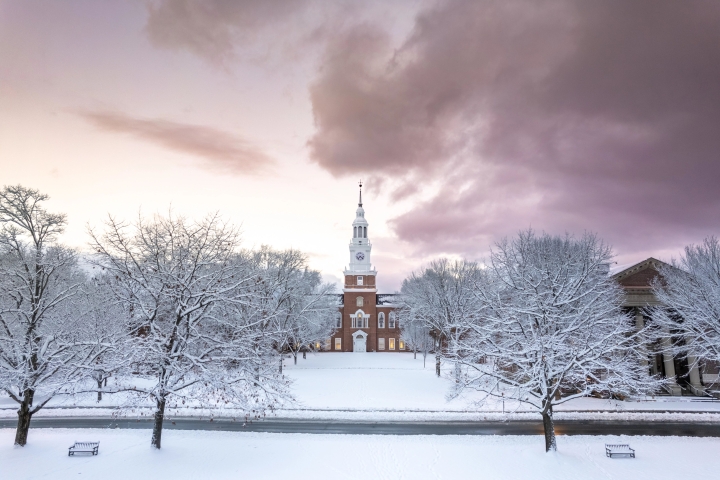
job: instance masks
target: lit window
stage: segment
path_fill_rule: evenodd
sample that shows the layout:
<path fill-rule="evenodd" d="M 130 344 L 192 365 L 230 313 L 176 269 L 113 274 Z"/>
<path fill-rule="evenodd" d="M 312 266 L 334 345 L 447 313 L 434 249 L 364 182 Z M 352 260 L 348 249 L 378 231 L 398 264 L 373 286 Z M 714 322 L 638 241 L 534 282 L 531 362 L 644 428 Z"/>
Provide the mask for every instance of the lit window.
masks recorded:
<path fill-rule="evenodd" d="M 383 338 L 379 338 L 378 341 L 378 349 L 381 350 L 385 350 L 385 339 Z"/>
<path fill-rule="evenodd" d="M 389 338 L 389 350 L 395 350 L 395 339 L 393 338 Z"/>
<path fill-rule="evenodd" d="M 357 276 L 357 285 L 363 285 L 363 276 Z"/>
<path fill-rule="evenodd" d="M 395 328 L 396 324 L 395 312 L 391 312 L 389 315 L 388 329 L 389 328 Z"/>
<path fill-rule="evenodd" d="M 364 300 L 363 297 L 357 297 L 357 298 L 356 302 L 358 307 L 362 307 L 363 305 Z"/>
<path fill-rule="evenodd" d="M 316 350 L 319 350 L 321 346 L 320 342 L 316 342 L 315 346 Z"/>
<path fill-rule="evenodd" d="M 381 312 L 378 316 L 378 328 L 385 328 L 385 314 Z"/>
<path fill-rule="evenodd" d="M 403 340 L 399 341 L 399 348 L 400 350 L 404 350 L 405 349 L 405 345 Z"/>
<path fill-rule="evenodd" d="M 335 350 L 341 350 L 341 338 L 335 338 Z"/>

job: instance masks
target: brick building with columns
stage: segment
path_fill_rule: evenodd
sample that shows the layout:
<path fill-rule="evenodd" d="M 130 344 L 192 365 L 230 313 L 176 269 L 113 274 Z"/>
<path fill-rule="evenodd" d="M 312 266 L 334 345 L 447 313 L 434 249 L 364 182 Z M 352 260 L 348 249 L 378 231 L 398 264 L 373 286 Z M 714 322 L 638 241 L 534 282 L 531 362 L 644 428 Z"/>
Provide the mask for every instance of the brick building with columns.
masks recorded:
<path fill-rule="evenodd" d="M 674 356 L 664 353 L 670 347 L 672 332 L 667 333 L 648 354 L 647 366 L 649 374 L 663 377 L 671 380 L 666 393 L 673 395 L 689 394 L 694 395 L 705 395 L 706 390 L 713 389 L 717 391 L 719 366 L 712 362 L 706 361 L 696 362 L 693 357 Z M 658 267 L 666 264 L 652 257 L 615 273 L 613 277 L 623 288 L 625 295 L 623 306 L 635 319 L 636 328 L 640 329 L 648 322 L 653 322 L 649 309 L 661 304 L 652 291 L 652 282 L 659 274 Z"/>
<path fill-rule="evenodd" d="M 336 330 L 330 340 L 329 350 L 344 352 L 364 352 L 401 351 L 406 349 L 400 335 L 400 326 L 394 314 L 393 294 L 378 294 L 376 281 L 377 273 L 371 263 L 371 255 L 372 245 L 369 239 L 368 226 L 362 201 L 362 182 L 360 185 L 359 200 L 355 218 L 352 224 L 352 239 L 349 245 L 350 262 L 344 273 L 344 283 L 336 323 Z"/>

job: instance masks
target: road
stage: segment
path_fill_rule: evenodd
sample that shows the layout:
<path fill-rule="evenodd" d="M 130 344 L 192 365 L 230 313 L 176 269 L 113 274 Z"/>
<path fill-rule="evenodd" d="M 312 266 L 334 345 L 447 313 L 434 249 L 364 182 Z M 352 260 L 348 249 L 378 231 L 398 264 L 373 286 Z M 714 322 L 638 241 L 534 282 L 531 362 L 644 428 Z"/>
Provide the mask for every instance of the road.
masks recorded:
<path fill-rule="evenodd" d="M 381 435 L 539 435 L 543 433 L 541 421 L 475 422 L 448 421 L 444 422 L 366 422 L 271 419 L 245 424 L 241 421 L 226 419 L 175 418 L 165 422 L 164 428 L 186 430 L 240 431 L 282 433 Z M 601 421 L 556 421 L 556 432 L 560 435 L 631 435 L 720 437 L 720 423 L 677 422 Z M 31 428 L 112 428 L 151 429 L 152 419 L 117 419 L 94 417 L 41 417 L 32 419 Z M 16 419 L 0 419 L 0 428 L 16 428 Z"/>

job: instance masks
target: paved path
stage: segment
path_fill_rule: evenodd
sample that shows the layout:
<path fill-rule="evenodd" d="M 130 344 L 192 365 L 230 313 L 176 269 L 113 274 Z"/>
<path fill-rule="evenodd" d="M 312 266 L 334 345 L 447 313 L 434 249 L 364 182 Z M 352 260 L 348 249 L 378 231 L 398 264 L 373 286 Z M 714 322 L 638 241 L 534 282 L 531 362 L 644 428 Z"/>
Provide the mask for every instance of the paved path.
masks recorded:
<path fill-rule="evenodd" d="M 284 433 L 333 434 L 389 435 L 539 435 L 543 433 L 541 421 L 475 422 L 450 421 L 442 422 L 366 422 L 270 419 L 247 424 L 229 419 L 176 418 L 166 421 L 164 427 L 170 429 L 194 430 L 237 431 Z M 561 435 L 631 435 L 720 437 L 720 423 L 678 422 L 600 421 L 556 421 L 556 432 Z M 93 417 L 42 417 L 32 419 L 31 428 L 119 428 L 150 429 L 153 425 L 151 419 L 117 419 Z M 0 428 L 16 428 L 16 419 L 1 419 Z"/>

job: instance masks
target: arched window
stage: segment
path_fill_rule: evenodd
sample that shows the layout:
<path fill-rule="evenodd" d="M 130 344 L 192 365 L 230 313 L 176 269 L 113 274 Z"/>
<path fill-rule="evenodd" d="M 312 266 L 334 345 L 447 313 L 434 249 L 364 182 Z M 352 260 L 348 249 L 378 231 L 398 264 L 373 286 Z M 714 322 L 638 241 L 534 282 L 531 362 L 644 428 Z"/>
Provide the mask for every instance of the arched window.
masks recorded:
<path fill-rule="evenodd" d="M 358 307 L 362 307 L 363 305 L 363 297 L 359 296 L 356 301 Z"/>
<path fill-rule="evenodd" d="M 358 227 L 354 226 L 356 227 L 353 227 L 354 235 L 355 238 L 359 237 L 358 236 Z"/>
<path fill-rule="evenodd" d="M 382 312 L 378 314 L 378 328 L 385 328 L 385 314 Z"/>
<path fill-rule="evenodd" d="M 362 227 L 363 229 L 363 238 L 367 238 L 367 227 Z"/>
<path fill-rule="evenodd" d="M 396 326 L 396 317 L 394 312 L 389 313 L 389 317 L 388 328 L 395 328 Z"/>

